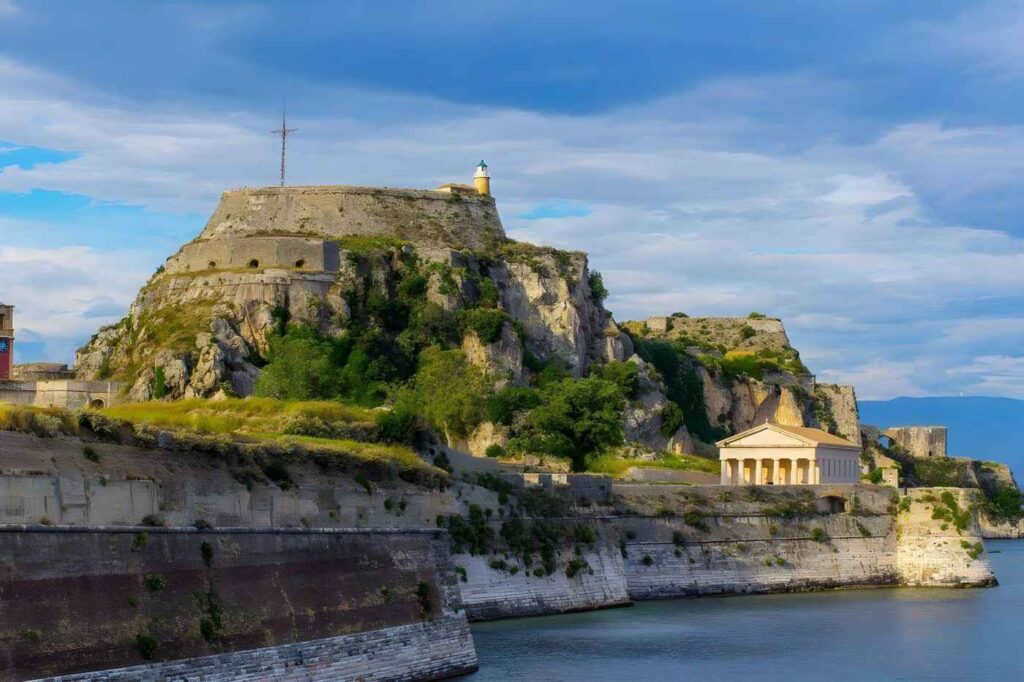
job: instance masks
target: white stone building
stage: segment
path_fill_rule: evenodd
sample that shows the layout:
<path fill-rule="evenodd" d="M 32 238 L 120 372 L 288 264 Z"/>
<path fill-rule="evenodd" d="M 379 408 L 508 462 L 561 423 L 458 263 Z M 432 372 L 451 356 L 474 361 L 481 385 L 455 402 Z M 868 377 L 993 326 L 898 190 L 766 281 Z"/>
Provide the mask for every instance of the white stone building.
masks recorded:
<path fill-rule="evenodd" d="M 861 468 L 859 457 L 862 448 L 854 443 L 816 428 L 784 426 L 772 423 L 765 423 L 715 443 L 720 453 L 721 485 L 787 485 L 841 483 L 858 483 Z"/>

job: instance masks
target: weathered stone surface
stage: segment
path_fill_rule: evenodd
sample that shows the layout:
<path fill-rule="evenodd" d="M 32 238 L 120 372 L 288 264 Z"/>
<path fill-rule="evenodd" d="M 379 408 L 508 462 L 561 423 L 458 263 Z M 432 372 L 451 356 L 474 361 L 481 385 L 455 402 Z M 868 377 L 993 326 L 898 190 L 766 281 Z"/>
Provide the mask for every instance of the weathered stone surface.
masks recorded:
<path fill-rule="evenodd" d="M 516 385 L 523 383 L 523 347 L 511 324 L 505 323 L 502 328 L 501 335 L 497 341 L 489 344 L 482 343 L 475 332 L 467 332 L 463 337 L 462 351 L 468 361 L 479 368 L 492 379 L 496 390 L 511 384 Z"/>

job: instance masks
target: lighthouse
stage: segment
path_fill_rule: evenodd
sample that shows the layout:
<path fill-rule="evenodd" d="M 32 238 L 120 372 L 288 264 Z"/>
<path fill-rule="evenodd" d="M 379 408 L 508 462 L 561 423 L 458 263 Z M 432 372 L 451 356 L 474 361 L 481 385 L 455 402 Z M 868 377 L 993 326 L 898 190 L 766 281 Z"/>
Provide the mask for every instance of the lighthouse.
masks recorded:
<path fill-rule="evenodd" d="M 490 196 L 490 177 L 486 163 L 482 159 L 476 168 L 474 175 L 474 187 L 479 194 L 486 196 Z"/>

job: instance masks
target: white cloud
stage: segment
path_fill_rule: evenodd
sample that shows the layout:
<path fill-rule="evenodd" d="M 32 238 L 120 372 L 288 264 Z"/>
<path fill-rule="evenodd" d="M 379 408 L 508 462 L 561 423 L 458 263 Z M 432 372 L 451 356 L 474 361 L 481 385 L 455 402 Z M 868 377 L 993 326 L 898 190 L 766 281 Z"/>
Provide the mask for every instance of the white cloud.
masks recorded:
<path fill-rule="evenodd" d="M 12 17 L 20 13 L 20 8 L 14 4 L 14 0 L 0 0 L 0 19 Z"/>
<path fill-rule="evenodd" d="M 81 247 L 66 247 L 50 249 L 30 249 L 0 246 L 0 289 L 5 303 L 15 305 L 16 337 L 23 336 L 41 342 L 52 360 L 67 361 L 80 341 L 93 333 L 100 325 L 117 321 L 149 273 L 138 269 L 138 254 L 118 252 L 101 252 Z M 108 304 L 112 302 L 120 306 L 120 312 L 109 308 L 96 315 L 96 304 Z"/>

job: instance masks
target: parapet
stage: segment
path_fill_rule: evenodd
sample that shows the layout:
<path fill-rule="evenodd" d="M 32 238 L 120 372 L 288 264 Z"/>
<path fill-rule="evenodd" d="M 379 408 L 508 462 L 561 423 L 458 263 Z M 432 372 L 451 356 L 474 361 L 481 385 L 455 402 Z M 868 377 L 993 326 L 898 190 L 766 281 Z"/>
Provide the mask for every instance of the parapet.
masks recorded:
<path fill-rule="evenodd" d="M 225 192 L 198 240 L 264 236 L 300 236 L 327 239 L 354 236 L 388 236 L 409 241 L 417 245 L 448 245 L 458 248 L 479 248 L 505 236 L 493 198 L 475 193 L 463 192 L 342 186 L 298 186 L 235 189 Z"/>

